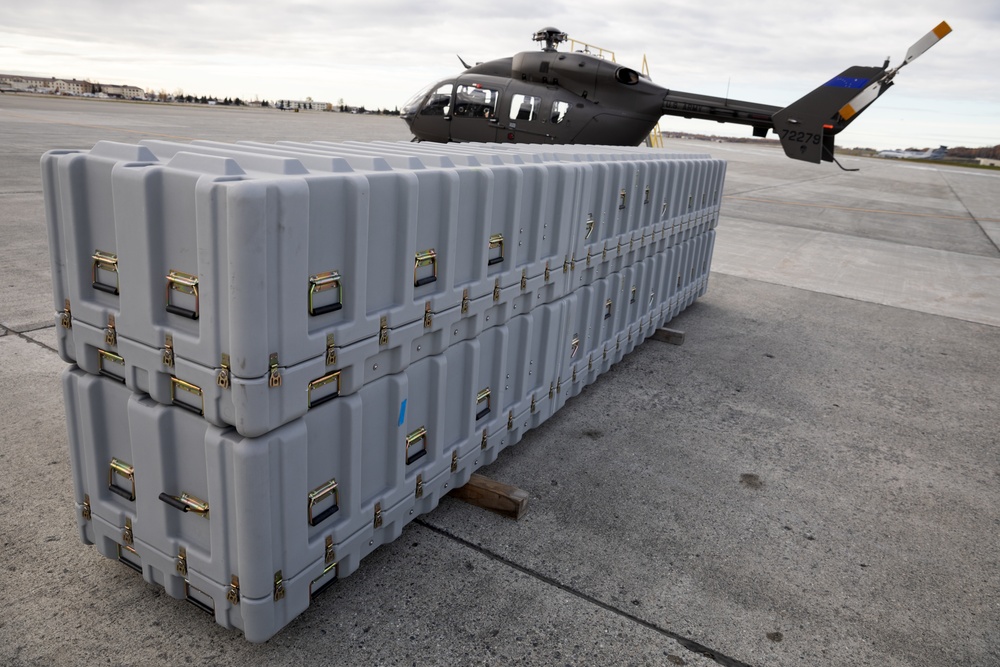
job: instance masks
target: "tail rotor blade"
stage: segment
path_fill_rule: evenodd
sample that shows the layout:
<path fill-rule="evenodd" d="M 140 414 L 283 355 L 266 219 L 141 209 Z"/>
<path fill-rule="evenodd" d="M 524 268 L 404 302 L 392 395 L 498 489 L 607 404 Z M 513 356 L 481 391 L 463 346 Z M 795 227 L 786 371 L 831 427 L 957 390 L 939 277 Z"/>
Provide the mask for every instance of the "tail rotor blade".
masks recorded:
<path fill-rule="evenodd" d="M 862 111 L 876 99 L 877 99 L 880 93 L 882 82 L 879 80 L 868 86 L 858 95 L 840 109 L 839 114 L 846 122 Z"/>
<path fill-rule="evenodd" d="M 907 64 L 921 55 L 952 31 L 947 22 L 943 21 L 941 23 L 910 47 L 900 67 Z"/>

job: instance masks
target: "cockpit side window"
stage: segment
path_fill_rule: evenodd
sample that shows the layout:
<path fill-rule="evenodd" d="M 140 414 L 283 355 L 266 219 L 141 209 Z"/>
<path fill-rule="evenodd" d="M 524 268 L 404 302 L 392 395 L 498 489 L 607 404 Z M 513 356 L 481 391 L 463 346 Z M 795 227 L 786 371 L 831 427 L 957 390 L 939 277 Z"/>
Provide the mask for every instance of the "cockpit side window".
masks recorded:
<path fill-rule="evenodd" d="M 540 115 L 541 98 L 533 96 L 528 96 L 521 94 L 516 94 L 511 97 L 511 102 L 509 116 L 511 120 L 533 121 Z"/>
<path fill-rule="evenodd" d="M 550 118 L 550 123 L 557 124 L 563 122 L 567 115 L 569 108 L 569 103 L 561 101 L 555 101 L 552 106 Z"/>
<path fill-rule="evenodd" d="M 450 82 L 441 86 L 431 94 L 423 108 L 419 111 L 421 115 L 439 115 L 448 116 L 450 112 L 451 98 L 453 86 Z"/>
<path fill-rule="evenodd" d="M 499 94 L 497 90 L 486 88 L 474 83 L 474 85 L 459 85 L 456 90 L 455 109 L 455 115 L 460 117 L 481 118 L 494 118 Z"/>

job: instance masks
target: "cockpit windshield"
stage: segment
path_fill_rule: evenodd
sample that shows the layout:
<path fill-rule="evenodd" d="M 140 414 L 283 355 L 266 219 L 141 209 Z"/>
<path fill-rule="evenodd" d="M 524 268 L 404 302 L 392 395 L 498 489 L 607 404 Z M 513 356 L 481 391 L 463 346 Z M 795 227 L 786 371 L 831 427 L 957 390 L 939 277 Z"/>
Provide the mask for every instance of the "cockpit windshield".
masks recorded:
<path fill-rule="evenodd" d="M 435 83 L 424 88 L 410 98 L 404 105 L 401 111 L 401 115 L 406 116 L 411 116 L 416 114 L 421 111 L 421 106 L 431 91 L 437 87 L 438 89 L 428 102 L 427 106 L 431 106 L 436 108 L 438 114 L 447 113 L 444 108 L 449 106 L 452 86 L 450 83 L 442 85 Z"/>

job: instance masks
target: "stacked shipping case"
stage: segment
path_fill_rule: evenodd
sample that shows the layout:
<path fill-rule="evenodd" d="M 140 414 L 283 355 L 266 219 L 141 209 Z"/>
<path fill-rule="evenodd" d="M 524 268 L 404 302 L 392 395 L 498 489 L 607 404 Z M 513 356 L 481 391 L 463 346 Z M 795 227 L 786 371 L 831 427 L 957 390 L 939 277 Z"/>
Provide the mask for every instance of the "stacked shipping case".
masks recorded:
<path fill-rule="evenodd" d="M 64 382 L 79 530 L 82 540 L 139 571 L 174 597 L 187 599 L 253 641 L 265 641 L 306 608 L 315 594 L 357 568 L 360 560 L 493 460 L 706 290 L 725 171 L 724 161 L 639 148 L 473 144 L 323 143 L 240 143 L 144 141 L 137 145 L 102 142 L 89 151 L 53 151 L 42 159 L 60 354 L 70 364 Z"/>

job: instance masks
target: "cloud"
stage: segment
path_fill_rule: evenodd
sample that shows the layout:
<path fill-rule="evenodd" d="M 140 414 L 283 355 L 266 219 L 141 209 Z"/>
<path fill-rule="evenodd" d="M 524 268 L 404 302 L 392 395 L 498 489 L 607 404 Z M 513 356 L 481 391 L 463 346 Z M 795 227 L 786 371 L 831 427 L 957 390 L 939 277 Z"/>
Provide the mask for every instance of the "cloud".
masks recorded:
<path fill-rule="evenodd" d="M 994 0 L 966 0 L 943 9 L 938 0 L 844 0 L 834 5 L 805 4 L 794 0 L 721 0 L 693 5 L 687 0 L 638 0 L 622 3 L 592 0 L 563 1 L 510 0 L 501 4 L 448 0 L 432 3 L 392 0 L 351 3 L 305 0 L 280 3 L 260 0 L 159 3 L 155 6 L 119 0 L 37 0 L 0 6 L 0 37 L 4 68 L 56 76 L 112 80 L 152 88 L 222 96 L 338 100 L 374 107 L 400 106 L 418 88 L 461 71 L 456 54 L 473 63 L 537 48 L 530 38 L 536 29 L 551 25 L 568 32 L 570 36 L 614 50 L 618 61 L 638 68 L 645 54 L 655 82 L 672 89 L 785 105 L 852 65 L 880 65 L 888 54 L 898 64 L 909 45 L 945 18 L 956 31 L 897 77 L 897 86 L 848 131 L 855 132 L 886 103 L 919 110 L 932 104 L 946 124 L 977 103 L 1000 119 L 1000 89 L 993 84 L 1000 57 L 995 36 L 1000 28 L 1000 8 Z"/>

